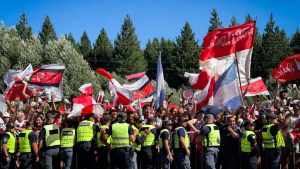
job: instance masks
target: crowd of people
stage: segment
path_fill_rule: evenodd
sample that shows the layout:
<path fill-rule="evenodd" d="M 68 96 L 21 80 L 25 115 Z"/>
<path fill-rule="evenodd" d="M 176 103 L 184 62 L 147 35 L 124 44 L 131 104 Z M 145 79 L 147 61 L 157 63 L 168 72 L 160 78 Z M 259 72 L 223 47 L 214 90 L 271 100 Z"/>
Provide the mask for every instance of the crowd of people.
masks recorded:
<path fill-rule="evenodd" d="M 178 107 L 170 107 L 170 93 L 163 105 L 154 110 L 155 97 L 150 104 L 145 104 L 142 108 L 142 113 L 130 105 L 118 105 L 114 107 L 107 106 L 107 101 L 101 105 L 106 109 L 101 118 L 91 114 L 71 118 L 67 117 L 72 109 L 72 98 L 80 97 L 75 94 L 70 95 L 69 102 L 64 98 L 61 102 L 54 102 L 55 94 L 51 95 L 51 103 L 41 99 L 36 90 L 32 90 L 30 95 L 25 95 L 25 85 L 23 95 L 28 101 L 20 101 L 18 96 L 14 102 L 7 102 L 8 107 L 7 111 L 1 113 L 0 125 L 1 139 L 0 169 L 17 168 L 25 169 L 36 168 L 43 168 L 50 169 L 54 168 L 111 169 L 150 169 L 159 168 L 168 169 L 172 168 L 191 169 L 191 151 L 193 150 L 199 164 L 197 168 L 214 169 L 249 169 L 285 169 L 289 167 L 289 163 L 294 163 L 295 168 L 300 168 L 300 151 L 299 147 L 300 135 L 300 105 L 298 101 L 298 91 L 295 87 L 295 97 L 287 97 L 287 90 L 280 90 L 279 84 L 273 100 L 261 102 L 256 96 L 252 107 L 241 106 L 238 110 L 232 111 L 229 106 L 217 114 L 210 113 L 210 109 L 196 111 L 197 100 L 192 98 L 192 104 L 183 104 Z M 292 160 L 292 153 L 295 153 L 295 160 Z M 95 97 L 91 95 L 82 97 Z"/>

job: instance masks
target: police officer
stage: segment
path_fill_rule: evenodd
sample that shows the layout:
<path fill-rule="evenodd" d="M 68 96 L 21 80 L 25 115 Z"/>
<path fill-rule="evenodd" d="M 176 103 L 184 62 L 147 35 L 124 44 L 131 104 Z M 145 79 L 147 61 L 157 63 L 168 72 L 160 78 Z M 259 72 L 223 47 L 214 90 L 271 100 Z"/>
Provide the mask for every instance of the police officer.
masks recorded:
<path fill-rule="evenodd" d="M 96 118 L 95 114 L 90 114 L 92 115 L 86 115 L 85 117 L 86 119 L 79 123 L 77 130 L 77 147 L 78 159 L 82 159 L 82 163 L 81 164 L 82 168 L 87 169 L 88 169 L 92 168 L 94 160 L 94 148 L 95 142 L 93 139 L 95 132 L 96 134 L 96 129 L 97 127 L 95 123 L 94 124 Z"/>
<path fill-rule="evenodd" d="M 60 156 L 62 161 L 63 161 L 65 169 L 70 169 L 72 165 L 73 153 L 73 148 L 75 144 L 75 134 L 76 132 L 74 128 L 75 122 L 74 120 L 70 119 L 66 119 L 65 123 L 66 127 L 62 129 L 61 134 L 61 147 Z"/>
<path fill-rule="evenodd" d="M 265 152 L 268 158 L 268 168 L 271 169 L 280 169 L 280 165 L 281 147 L 285 147 L 285 143 L 281 133 L 280 130 L 286 126 L 290 120 L 292 115 L 294 113 L 290 111 L 290 113 L 286 115 L 284 122 L 277 124 L 277 118 L 278 117 L 273 114 L 267 114 L 267 118 L 268 124 L 263 127 L 262 132 L 263 141 L 265 149 Z"/>
<path fill-rule="evenodd" d="M 204 120 L 205 126 L 202 127 L 200 134 L 198 137 L 201 137 L 198 139 L 202 142 L 203 150 L 204 161 L 205 163 L 206 169 L 214 169 L 216 168 L 216 164 L 218 160 L 218 156 L 220 144 L 220 136 L 219 127 L 214 124 L 214 118 L 212 114 L 207 114 L 204 116 Z"/>
<path fill-rule="evenodd" d="M 138 133 L 139 132 L 133 130 L 131 126 L 124 121 L 128 118 L 127 117 L 126 113 L 121 112 L 118 116 L 118 123 L 116 123 L 110 126 L 106 131 L 103 128 L 102 132 L 105 132 L 100 139 L 102 143 L 107 143 L 107 140 L 110 135 L 111 137 L 111 144 L 112 148 L 110 153 L 111 157 L 111 163 L 110 168 L 113 169 L 117 169 L 121 168 L 126 169 L 130 169 L 134 168 L 132 166 L 131 159 L 133 155 L 133 149 L 130 145 L 130 142 L 134 142 L 135 141 L 135 137 Z"/>
<path fill-rule="evenodd" d="M 263 148 L 263 145 L 262 132 L 261 132 L 264 125 L 266 125 L 267 121 L 266 117 L 266 113 L 264 112 L 260 112 L 259 117 L 259 119 L 254 121 L 255 125 L 254 130 L 256 137 L 257 143 L 259 147 L 260 151 L 260 157 L 258 159 L 258 168 L 261 169 L 267 168 L 267 158 Z"/>
<path fill-rule="evenodd" d="M 245 126 L 245 130 L 242 131 L 241 136 L 241 153 L 242 151 L 241 157 L 241 161 L 242 169 L 256 169 L 257 167 L 257 155 L 260 156 L 259 146 L 258 146 L 254 130 L 255 123 L 251 123 L 251 121 L 246 121 L 243 125 L 244 128 Z"/>
<path fill-rule="evenodd" d="M 240 132 L 240 128 L 236 125 L 235 124 L 235 117 L 233 116 L 228 116 L 226 120 L 227 122 L 226 124 L 221 126 L 220 129 L 221 144 L 220 145 L 220 152 L 222 163 L 222 169 L 238 169 L 239 167 L 239 144 Z"/>
<path fill-rule="evenodd" d="M 146 169 L 152 169 L 155 167 L 156 163 L 156 158 L 158 153 L 156 147 L 155 137 L 157 132 L 157 130 L 155 126 L 156 124 L 156 118 L 152 117 L 149 117 L 147 121 L 147 124 L 142 126 L 139 131 L 140 132 L 140 136 L 142 136 L 145 134 L 145 130 L 150 130 L 150 134 L 147 135 L 145 140 L 142 141 L 141 148 L 141 153 L 140 151 L 141 159 L 141 168 Z"/>
<path fill-rule="evenodd" d="M 60 141 L 60 127 L 56 124 L 53 122 L 55 121 L 54 116 L 51 112 L 48 112 L 46 115 L 46 123 L 42 129 L 39 134 L 39 145 L 38 143 L 39 148 L 39 152 L 43 154 L 44 156 L 44 164 L 46 169 L 52 169 L 53 167 L 52 165 L 53 161 L 57 162 L 57 160 L 55 160 L 57 157 L 59 153 Z M 57 167 L 55 166 L 54 166 L 55 168 Z M 42 148 L 43 146 L 43 150 Z M 54 161 L 53 159 L 54 157 Z"/>
<path fill-rule="evenodd" d="M 185 128 L 186 128 L 188 119 L 187 119 L 184 117 L 179 117 L 178 120 L 179 127 L 175 128 L 174 133 L 174 153 L 176 164 L 178 169 L 190 169 L 190 161 L 189 157 L 190 153 L 190 140 Z"/>
<path fill-rule="evenodd" d="M 16 146 L 16 140 L 14 135 L 13 134 L 15 130 L 14 125 L 13 125 L 10 123 L 9 122 L 6 126 L 6 132 L 3 134 L 1 144 L 2 142 L 1 151 L 1 156 L 2 156 L 0 160 L 0 169 L 8 169 L 13 158 L 15 152 Z"/>
<path fill-rule="evenodd" d="M 96 165 L 98 169 L 107 169 L 109 165 L 109 154 L 110 148 L 111 138 L 110 136 L 107 140 L 107 144 L 110 146 L 107 146 L 100 141 L 100 137 L 102 132 L 100 131 L 103 129 L 109 129 L 109 128 L 111 121 L 112 118 L 111 117 L 109 114 L 105 114 L 102 119 L 103 121 L 103 125 L 99 126 L 98 130 L 97 131 L 97 154 L 98 158 L 97 159 L 97 163 Z"/>
<path fill-rule="evenodd" d="M 37 144 L 38 140 L 37 135 L 32 130 L 34 126 L 34 123 L 31 121 L 27 121 L 26 124 L 26 129 L 22 131 L 19 135 L 19 139 L 20 157 L 20 161 L 21 163 L 20 168 L 23 169 L 31 169 L 33 163 L 38 161 L 39 159 L 38 152 L 38 148 Z"/>
<path fill-rule="evenodd" d="M 172 147 L 172 138 L 173 140 L 171 133 L 172 128 L 172 124 L 173 124 L 171 120 L 167 120 L 163 122 L 163 127 L 161 131 L 160 132 L 159 139 L 158 137 L 159 142 L 160 154 L 160 160 L 162 169 L 170 169 L 170 162 L 173 161 L 173 157 L 171 153 Z"/>

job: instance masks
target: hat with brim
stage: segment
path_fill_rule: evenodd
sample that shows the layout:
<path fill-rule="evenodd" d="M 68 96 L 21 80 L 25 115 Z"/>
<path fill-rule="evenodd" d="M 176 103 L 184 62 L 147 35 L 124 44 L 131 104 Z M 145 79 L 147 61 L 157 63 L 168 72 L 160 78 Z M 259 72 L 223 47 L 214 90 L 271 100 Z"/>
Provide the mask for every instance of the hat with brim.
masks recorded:
<path fill-rule="evenodd" d="M 14 125 L 10 123 L 9 122 L 6 126 L 7 129 L 11 129 L 14 128 Z"/>
<path fill-rule="evenodd" d="M 189 120 L 184 117 L 179 117 L 178 120 L 178 122 L 187 122 Z"/>
<path fill-rule="evenodd" d="M 174 123 L 170 120 L 166 120 L 162 123 L 165 125 L 169 125 Z"/>
<path fill-rule="evenodd" d="M 250 122 L 249 120 L 245 122 L 243 126 L 245 127 L 255 125 L 257 124 L 251 122 L 251 120 Z"/>
<path fill-rule="evenodd" d="M 269 114 L 265 117 L 268 119 L 274 119 L 278 118 L 278 116 L 274 114 Z"/>

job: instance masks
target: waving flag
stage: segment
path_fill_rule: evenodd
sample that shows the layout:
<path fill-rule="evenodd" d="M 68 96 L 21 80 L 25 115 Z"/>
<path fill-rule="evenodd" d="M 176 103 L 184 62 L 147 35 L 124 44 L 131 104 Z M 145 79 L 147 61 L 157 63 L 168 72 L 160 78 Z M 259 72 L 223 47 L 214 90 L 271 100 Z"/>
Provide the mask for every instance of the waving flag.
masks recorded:
<path fill-rule="evenodd" d="M 138 78 L 145 76 L 146 72 L 141 72 L 143 73 L 139 73 L 131 75 L 126 76 L 127 79 L 131 79 Z"/>
<path fill-rule="evenodd" d="M 13 82 L 12 86 L 7 88 L 5 96 L 10 101 L 14 101 L 17 96 L 20 97 L 20 101 L 27 101 L 25 100 L 27 99 L 22 96 L 22 91 L 24 87 L 24 84 L 22 83 L 22 79 L 30 73 L 29 75 L 29 79 L 26 91 L 26 95 L 30 95 L 30 91 L 33 89 L 37 89 L 44 90 L 47 95 L 49 100 L 51 97 L 51 91 L 52 93 L 53 91 L 56 96 L 55 101 L 61 101 L 61 100 L 63 96 L 63 83 L 62 79 L 65 67 L 61 65 L 53 64 L 49 65 L 47 65 L 41 66 L 37 68 L 34 68 L 32 73 L 31 70 L 30 65 L 24 70 L 23 71 L 19 71 L 9 70 L 4 77 L 4 80 L 9 83 Z M 13 79 L 14 80 L 9 82 L 9 79 Z M 13 72 L 18 72 L 20 73 L 15 73 Z"/>
<path fill-rule="evenodd" d="M 164 86 L 164 79 L 163 70 L 161 62 L 161 52 L 159 52 L 159 55 L 157 67 L 157 71 L 156 86 L 155 91 L 157 99 L 158 100 L 154 103 L 155 109 L 156 111 L 158 107 L 162 105 L 163 105 L 164 99 L 165 99 Z"/>
<path fill-rule="evenodd" d="M 73 108 L 72 112 L 68 115 L 68 117 L 81 116 L 83 115 L 94 114 L 98 117 L 101 117 L 104 111 L 100 104 L 96 103 L 94 99 L 90 96 L 81 96 L 83 97 L 78 97 L 73 99 Z"/>
<path fill-rule="evenodd" d="M 206 106 L 210 106 L 213 105 L 213 101 L 214 87 L 215 81 L 214 77 L 215 69 L 213 69 L 213 71 L 207 84 L 205 88 L 200 92 L 199 93 L 195 93 L 194 97 L 197 98 L 197 102 L 196 109 L 198 111 L 202 109 L 202 107 Z"/>
<path fill-rule="evenodd" d="M 250 96 L 261 95 L 270 95 L 266 86 L 263 81 L 261 77 L 257 77 L 259 78 L 252 79 L 250 82 L 250 86 L 248 91 L 245 96 L 250 97 Z M 245 91 L 248 85 L 248 83 L 243 83 L 242 86 L 243 93 Z"/>
<path fill-rule="evenodd" d="M 92 84 L 88 83 L 89 84 L 85 84 L 80 87 L 79 90 L 81 92 L 81 96 L 87 95 L 90 96 L 88 95 L 93 94 L 93 89 Z"/>
<path fill-rule="evenodd" d="M 295 55 L 294 55 L 287 58 L 282 61 L 278 67 L 273 69 L 272 73 L 272 77 L 277 80 L 283 82 L 288 82 L 292 80 L 300 78 L 300 53 Z"/>
<path fill-rule="evenodd" d="M 243 103 L 239 86 L 236 69 L 236 63 L 234 62 L 221 76 L 216 82 L 215 85 L 213 105 L 209 111 L 215 115 L 219 113 L 221 109 L 227 110 L 225 109 L 228 105 L 233 111 L 239 108 Z"/>
<path fill-rule="evenodd" d="M 235 60 L 235 52 L 236 52 L 241 80 L 242 82 L 246 82 L 250 77 L 250 72 L 251 58 L 253 49 L 255 33 L 255 29 L 256 21 L 252 21 L 241 25 L 216 30 L 210 33 L 205 37 L 203 39 L 204 44 L 204 48 L 201 53 L 199 57 L 199 63 L 201 68 L 202 66 L 204 70 L 209 70 L 211 71 L 214 67 L 218 67 L 218 75 L 222 75 L 230 66 Z"/>
<path fill-rule="evenodd" d="M 117 96 L 117 100 L 120 104 L 125 105 L 130 105 L 134 100 L 134 96 L 132 92 L 125 88 L 117 81 L 107 72 L 103 69 L 96 69 L 95 72 L 104 76 L 109 79 L 111 84 L 110 86 L 111 90 L 115 90 L 116 96 Z"/>

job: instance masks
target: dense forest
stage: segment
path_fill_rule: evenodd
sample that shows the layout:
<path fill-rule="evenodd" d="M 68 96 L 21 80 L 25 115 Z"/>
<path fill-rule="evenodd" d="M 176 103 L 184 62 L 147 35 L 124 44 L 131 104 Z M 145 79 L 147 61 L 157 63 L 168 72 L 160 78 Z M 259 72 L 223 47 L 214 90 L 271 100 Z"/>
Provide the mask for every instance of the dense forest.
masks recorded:
<path fill-rule="evenodd" d="M 161 50 L 163 68 L 165 81 L 167 82 L 166 88 L 167 92 L 173 91 L 175 96 L 172 101 L 177 102 L 177 98 L 181 96 L 182 89 L 189 86 L 188 79 L 184 76 L 184 72 L 199 73 L 199 63 L 198 58 L 202 48 L 189 23 L 185 23 L 178 36 L 173 39 L 166 39 L 163 37 L 157 37 L 149 39 L 144 50 L 142 50 L 135 29 L 133 22 L 129 15 L 126 16 L 119 32 L 113 42 L 108 38 L 105 28 L 101 28 L 98 38 L 92 43 L 85 30 L 77 43 L 71 32 L 68 33 L 58 38 L 54 26 L 51 22 L 49 16 L 46 16 L 44 22 L 38 35 L 34 35 L 24 13 L 23 13 L 15 27 L 7 28 L 3 22 L 1 22 L 0 33 L 0 76 L 2 77 L 8 69 L 24 69 L 30 63 L 35 67 L 45 64 L 58 63 L 66 66 L 66 70 L 64 76 L 64 88 L 66 96 L 77 91 L 81 85 L 89 82 L 93 84 L 94 90 L 105 90 L 107 98 L 109 96 L 107 79 L 95 74 L 93 70 L 98 68 L 102 68 L 110 72 L 121 84 L 134 82 L 125 79 L 125 75 L 146 71 L 149 78 L 155 81 L 158 54 Z M 297 28 L 292 36 L 288 37 L 284 29 L 276 25 L 272 12 L 261 35 L 257 28 L 251 67 L 251 76 L 254 78 L 261 76 L 267 84 L 270 83 L 270 90 L 273 90 L 277 83 L 270 79 L 272 69 L 278 66 L 283 59 L 294 54 L 300 53 L 300 30 Z M 231 25 L 223 25 L 219 18 L 217 11 L 214 8 L 209 19 L 210 24 L 207 33 L 219 28 L 239 25 L 236 20 L 235 16 L 232 16 Z M 253 19 L 250 14 L 246 14 L 244 23 L 252 21 Z M 3 85 L 3 80 L 0 84 Z"/>

